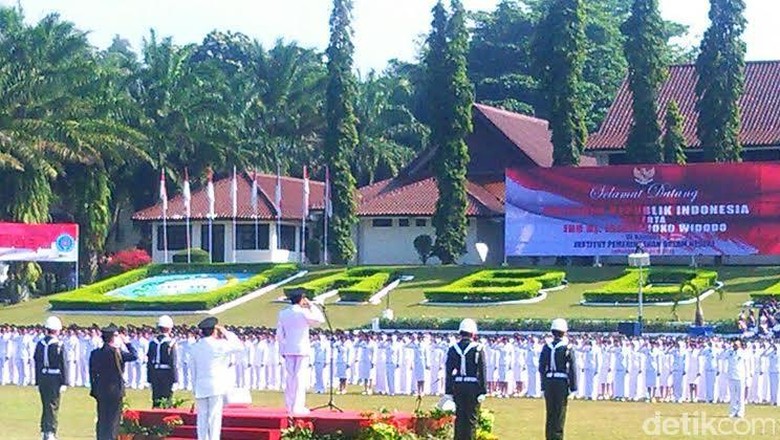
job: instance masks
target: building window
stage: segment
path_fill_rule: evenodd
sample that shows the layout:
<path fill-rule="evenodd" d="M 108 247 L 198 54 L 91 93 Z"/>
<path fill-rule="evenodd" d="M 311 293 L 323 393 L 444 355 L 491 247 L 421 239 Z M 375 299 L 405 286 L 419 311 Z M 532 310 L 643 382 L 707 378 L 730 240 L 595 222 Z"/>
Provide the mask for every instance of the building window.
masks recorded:
<path fill-rule="evenodd" d="M 377 228 L 393 227 L 393 220 L 388 218 L 380 218 L 376 219 L 372 219 L 372 227 Z"/>
<path fill-rule="evenodd" d="M 279 249 L 291 251 L 295 251 L 296 233 L 297 228 L 295 226 L 287 225 L 281 225 L 280 230 L 279 245 Z"/>
<path fill-rule="evenodd" d="M 242 224 L 237 226 L 236 237 L 237 243 L 236 250 L 269 250 L 269 224 L 263 224 L 255 225 L 253 224 Z"/>
<path fill-rule="evenodd" d="M 427 219 L 423 219 L 419 218 L 415 220 L 415 223 L 416 227 L 427 227 Z"/>
<path fill-rule="evenodd" d="M 167 225 L 167 237 L 168 245 L 167 249 L 170 251 L 185 250 L 187 247 L 187 241 L 186 226 L 182 225 Z M 166 231 L 164 230 L 163 226 L 158 226 L 157 231 L 157 250 L 161 251 L 165 250 L 164 243 L 164 239 Z"/>
<path fill-rule="evenodd" d="M 410 225 L 410 220 L 407 218 L 402 218 L 400 219 L 399 220 L 399 227 L 409 227 Z"/>

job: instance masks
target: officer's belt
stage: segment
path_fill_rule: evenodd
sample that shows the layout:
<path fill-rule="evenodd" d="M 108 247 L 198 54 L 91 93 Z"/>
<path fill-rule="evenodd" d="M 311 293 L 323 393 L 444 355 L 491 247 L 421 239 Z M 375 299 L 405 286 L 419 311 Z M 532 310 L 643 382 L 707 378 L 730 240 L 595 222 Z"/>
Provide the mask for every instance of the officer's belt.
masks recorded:
<path fill-rule="evenodd" d="M 472 383 L 477 383 L 478 379 L 475 377 L 460 376 L 456 376 L 453 380 L 457 383 L 465 382 Z"/>
<path fill-rule="evenodd" d="M 568 375 L 567 373 L 559 372 L 548 372 L 550 373 L 546 373 L 546 378 L 551 378 L 568 379 Z"/>
<path fill-rule="evenodd" d="M 166 364 L 155 364 L 154 367 L 154 369 L 158 369 L 165 370 L 171 369 L 171 366 Z"/>
<path fill-rule="evenodd" d="M 61 374 L 61 370 L 59 369 L 47 369 L 45 368 L 41 370 L 42 374 L 47 374 L 56 375 Z"/>

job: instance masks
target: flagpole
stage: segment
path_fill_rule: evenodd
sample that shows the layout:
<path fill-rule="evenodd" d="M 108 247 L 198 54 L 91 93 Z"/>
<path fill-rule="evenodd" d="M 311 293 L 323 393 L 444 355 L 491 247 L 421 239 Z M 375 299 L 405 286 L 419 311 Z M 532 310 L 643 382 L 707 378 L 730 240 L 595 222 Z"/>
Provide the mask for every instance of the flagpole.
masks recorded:
<path fill-rule="evenodd" d="M 186 222 L 185 220 L 186 229 L 187 255 L 187 263 L 191 265 L 191 247 L 192 249 L 191 240 L 190 220 L 191 216 L 191 195 L 189 185 L 188 169 L 185 167 L 184 173 L 185 175 L 185 181 L 183 187 L 183 197 L 185 205 Z"/>
<path fill-rule="evenodd" d="M 301 264 L 306 264 L 306 258 L 305 254 L 306 248 L 306 219 L 308 212 L 308 199 L 307 195 L 308 189 L 308 178 L 307 169 L 304 165 L 303 172 L 304 185 L 303 194 L 302 209 L 301 234 L 300 253 L 301 251 L 300 260 Z"/>
<path fill-rule="evenodd" d="M 326 164 L 325 173 L 325 187 L 324 216 L 324 239 L 323 256 L 324 264 L 328 266 L 328 232 L 329 224 L 330 202 L 330 181 L 329 168 Z"/>
<path fill-rule="evenodd" d="M 163 210 L 163 230 L 164 252 L 164 261 L 166 265 L 168 262 L 168 246 L 167 221 L 167 210 L 165 207 Z"/>
<path fill-rule="evenodd" d="M 235 265 L 236 261 L 236 251 L 237 245 L 236 241 L 237 237 L 237 224 L 236 220 L 237 212 L 237 187 L 236 168 L 234 165 L 233 174 L 233 178 L 231 190 L 232 194 L 231 196 L 232 198 L 232 240 L 233 244 L 232 249 L 232 261 Z"/>
<path fill-rule="evenodd" d="M 209 260 L 210 264 L 213 264 L 213 229 L 214 207 L 213 172 L 209 166 L 207 173 L 207 195 L 209 207 L 208 218 Z"/>

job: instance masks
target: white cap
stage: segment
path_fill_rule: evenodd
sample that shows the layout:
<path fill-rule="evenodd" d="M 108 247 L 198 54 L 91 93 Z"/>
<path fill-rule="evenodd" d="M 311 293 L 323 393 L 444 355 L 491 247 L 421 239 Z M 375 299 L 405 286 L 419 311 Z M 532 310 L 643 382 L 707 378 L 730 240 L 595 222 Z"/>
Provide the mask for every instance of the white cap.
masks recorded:
<path fill-rule="evenodd" d="M 564 333 L 568 331 L 568 326 L 566 320 L 560 318 L 552 320 L 552 324 L 551 327 L 551 331 L 557 331 L 564 332 Z"/>
<path fill-rule="evenodd" d="M 46 319 L 45 324 L 45 328 L 49 330 L 58 331 L 62 330 L 62 324 L 60 320 L 60 319 L 55 316 L 51 316 Z"/>
<path fill-rule="evenodd" d="M 164 328 L 169 329 L 173 328 L 173 321 L 171 317 L 167 315 L 162 315 L 158 320 L 157 326 L 161 328 Z"/>
<path fill-rule="evenodd" d="M 460 323 L 459 330 L 459 332 L 464 332 L 472 334 L 472 335 L 477 334 L 477 325 L 476 323 L 473 319 L 467 318 Z"/>

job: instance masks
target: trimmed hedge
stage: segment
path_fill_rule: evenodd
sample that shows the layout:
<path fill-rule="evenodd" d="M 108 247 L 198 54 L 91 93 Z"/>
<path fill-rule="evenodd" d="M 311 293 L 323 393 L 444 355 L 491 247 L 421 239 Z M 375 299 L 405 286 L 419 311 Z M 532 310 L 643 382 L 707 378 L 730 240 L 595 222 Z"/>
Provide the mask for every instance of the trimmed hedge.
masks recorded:
<path fill-rule="evenodd" d="M 757 304 L 761 304 L 768 303 L 772 301 L 780 301 L 780 282 L 779 282 L 760 292 L 752 293 L 751 292 L 750 297 L 753 302 Z"/>
<path fill-rule="evenodd" d="M 73 310 L 152 311 L 156 310 L 175 311 L 192 311 L 209 309 L 238 298 L 247 293 L 258 289 L 266 285 L 280 281 L 296 273 L 299 268 L 294 264 L 269 265 L 231 264 L 207 265 L 152 265 L 72 291 L 53 296 L 48 300 L 53 310 Z M 229 284 L 212 291 L 194 294 L 159 297 L 148 297 L 132 299 L 108 296 L 106 293 L 152 276 L 166 274 L 199 273 L 256 273 L 252 277 L 241 283 Z"/>
<path fill-rule="evenodd" d="M 375 294 L 389 283 L 391 275 L 389 272 L 378 272 L 361 280 L 361 281 L 347 288 L 339 289 L 339 296 L 341 301 L 352 302 L 366 302 Z"/>
<path fill-rule="evenodd" d="M 716 271 L 670 268 L 652 268 L 644 270 L 643 301 L 648 303 L 659 302 L 668 302 L 675 301 L 678 297 L 682 300 L 694 298 L 707 290 L 716 286 L 718 275 Z M 629 303 L 638 302 L 639 269 L 627 269 L 622 277 L 616 279 L 599 288 L 584 292 L 583 297 L 587 302 L 598 303 Z M 696 288 L 696 292 L 685 291 L 681 294 L 680 287 L 684 283 L 690 283 Z"/>
<path fill-rule="evenodd" d="M 191 263 L 208 264 L 210 259 L 210 255 L 209 252 L 199 248 L 191 248 L 189 256 Z M 172 258 L 173 263 L 187 263 L 188 257 L 188 253 L 186 249 L 174 254 Z"/>
<path fill-rule="evenodd" d="M 328 276 L 315 279 L 301 284 L 284 288 L 285 295 L 289 296 L 294 293 L 304 293 L 310 298 L 332 290 L 338 290 L 340 299 L 344 301 L 357 302 L 365 302 L 374 294 L 388 284 L 395 276 L 394 272 L 385 268 L 365 267 L 348 269 Z"/>
<path fill-rule="evenodd" d="M 457 331 L 462 318 L 399 318 L 392 320 L 382 319 L 379 326 L 385 330 L 422 330 Z M 551 320 L 545 319 L 494 319 L 492 320 L 478 320 L 479 332 L 549 332 Z M 595 320 L 569 319 L 567 321 L 571 332 L 576 333 L 582 332 L 617 333 L 620 320 Z M 687 333 L 692 323 L 688 322 L 673 322 L 657 320 L 644 321 L 644 331 L 648 333 Z M 735 320 L 722 320 L 706 323 L 715 327 L 715 332 L 721 334 L 731 334 L 740 333 Z"/>
<path fill-rule="evenodd" d="M 440 302 L 479 303 L 512 301 L 528 299 L 538 296 L 540 290 L 560 286 L 564 281 L 566 272 L 519 269 L 521 270 L 483 270 L 459 279 L 445 286 L 425 291 L 424 295 L 428 301 L 433 303 Z"/>

